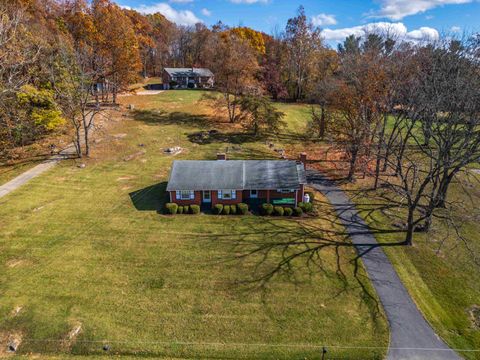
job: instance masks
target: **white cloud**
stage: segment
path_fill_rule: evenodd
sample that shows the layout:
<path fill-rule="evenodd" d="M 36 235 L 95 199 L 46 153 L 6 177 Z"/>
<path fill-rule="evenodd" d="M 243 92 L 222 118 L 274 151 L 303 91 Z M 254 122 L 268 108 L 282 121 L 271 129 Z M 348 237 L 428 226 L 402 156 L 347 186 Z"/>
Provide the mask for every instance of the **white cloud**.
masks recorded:
<path fill-rule="evenodd" d="M 138 12 L 146 14 L 160 13 L 166 17 L 169 20 L 179 25 L 183 25 L 187 26 L 202 22 L 192 11 L 188 10 L 177 10 L 173 8 L 167 3 L 156 3 L 158 4 L 146 5 L 142 5 L 134 9 L 138 11 Z"/>
<path fill-rule="evenodd" d="M 169 0 L 170 3 L 190 3 L 194 2 L 194 0 Z"/>
<path fill-rule="evenodd" d="M 461 30 L 462 29 L 458 26 L 452 26 L 450 29 L 451 32 L 460 32 Z"/>
<path fill-rule="evenodd" d="M 322 26 L 335 25 L 337 22 L 334 15 L 324 14 L 326 13 L 322 13 L 312 17 L 312 21 L 313 25 L 318 26 Z"/>
<path fill-rule="evenodd" d="M 267 3 L 270 1 L 268 0 L 229 0 L 233 3 L 240 4 L 246 4 L 263 3 Z"/>
<path fill-rule="evenodd" d="M 421 27 L 412 31 L 408 31 L 407 27 L 401 22 L 394 23 L 386 22 L 378 22 L 374 23 L 370 23 L 362 26 L 357 26 L 348 28 L 332 29 L 325 29 L 321 32 L 323 36 L 327 41 L 340 42 L 350 35 L 354 35 L 358 37 L 362 37 L 369 33 L 375 33 L 388 34 L 391 36 L 408 41 L 416 42 L 424 40 L 435 40 L 439 38 L 439 34 L 436 29 L 428 27 Z"/>
<path fill-rule="evenodd" d="M 374 17 L 385 17 L 394 20 L 400 20 L 407 16 L 413 15 L 418 13 L 422 13 L 431 9 L 441 6 L 451 4 L 463 4 L 472 2 L 474 0 L 380 0 L 381 4 L 381 9 L 373 14 Z"/>
<path fill-rule="evenodd" d="M 201 13 L 205 16 L 211 16 L 212 14 L 213 13 L 209 10 L 205 8 L 203 8 L 202 10 L 201 8 Z"/>

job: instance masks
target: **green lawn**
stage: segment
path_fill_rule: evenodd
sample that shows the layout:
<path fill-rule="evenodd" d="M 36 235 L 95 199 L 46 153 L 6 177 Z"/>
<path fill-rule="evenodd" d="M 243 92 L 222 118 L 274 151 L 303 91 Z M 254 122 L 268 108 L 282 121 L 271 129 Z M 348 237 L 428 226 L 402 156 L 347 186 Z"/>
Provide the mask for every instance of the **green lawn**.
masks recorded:
<path fill-rule="evenodd" d="M 280 253 L 276 250 L 266 261 L 259 255 L 249 256 L 240 262 L 234 255 L 242 255 L 253 246 L 274 240 L 281 241 L 301 233 L 307 224 L 329 229 L 333 226 L 328 221 L 317 219 L 294 220 L 241 216 L 186 215 L 171 217 L 159 214 L 172 159 L 214 159 L 216 152 L 228 150 L 231 157 L 242 158 L 277 156 L 263 141 L 245 137 L 239 128 L 211 122 L 211 111 L 198 102 L 201 91 L 168 91 L 155 96 L 130 96 L 120 99 L 125 104 L 134 104 L 136 110 L 129 118 L 117 115 L 117 119 L 93 150 L 94 157 L 84 169 L 76 167 L 74 161 L 66 161 L 3 199 L 0 214 L 0 358 L 10 335 L 21 339 L 20 352 L 38 354 L 43 358 L 78 358 L 73 355 L 101 355 L 103 343 L 109 343 L 112 353 L 130 357 L 202 358 L 321 359 L 321 345 L 328 345 L 329 357 L 352 359 L 381 359 L 389 342 L 385 319 L 370 299 L 366 300 L 349 263 L 354 249 L 343 249 L 340 253 L 340 263 L 346 276 L 344 282 L 337 274 L 337 258 L 333 250 L 326 250 L 322 255 L 323 270 L 309 276 L 302 258 L 295 263 L 295 279 L 281 275 L 275 276 L 264 289 L 252 288 L 252 278 L 278 263 Z M 308 110 L 297 105 L 282 105 L 293 132 L 302 128 L 301 114 L 308 114 Z M 221 134 L 207 143 L 196 143 L 194 134 L 216 128 Z M 185 150 L 173 158 L 164 154 L 163 148 L 180 145 Z M 136 155 L 132 160 L 124 161 L 129 155 Z M 359 277 L 366 282 L 362 269 Z M 78 326 L 78 334 L 70 334 Z"/>

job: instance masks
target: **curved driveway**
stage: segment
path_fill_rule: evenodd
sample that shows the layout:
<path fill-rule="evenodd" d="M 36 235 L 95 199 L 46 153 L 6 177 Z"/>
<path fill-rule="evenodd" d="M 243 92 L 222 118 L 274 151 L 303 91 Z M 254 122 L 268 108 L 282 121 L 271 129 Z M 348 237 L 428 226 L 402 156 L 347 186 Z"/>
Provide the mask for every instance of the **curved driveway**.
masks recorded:
<path fill-rule="evenodd" d="M 390 346 L 387 357 L 388 360 L 418 360 L 422 359 L 437 360 L 446 360 L 461 359 L 458 355 L 446 345 L 444 341 L 438 337 L 419 311 L 383 250 L 378 244 L 373 234 L 367 231 L 368 227 L 358 213 L 354 205 L 345 193 L 330 181 L 326 180 L 321 174 L 311 171 L 307 171 L 308 184 L 323 193 L 334 207 L 337 215 L 346 228 L 352 241 L 356 246 L 357 253 L 362 254 L 362 260 L 371 281 L 379 297 L 385 311 L 390 326 Z"/>

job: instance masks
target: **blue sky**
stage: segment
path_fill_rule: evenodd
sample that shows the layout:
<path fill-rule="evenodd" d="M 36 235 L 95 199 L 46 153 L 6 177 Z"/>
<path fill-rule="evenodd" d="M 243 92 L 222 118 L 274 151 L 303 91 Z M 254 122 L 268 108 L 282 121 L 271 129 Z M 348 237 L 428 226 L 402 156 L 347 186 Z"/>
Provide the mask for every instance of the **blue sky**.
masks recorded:
<path fill-rule="evenodd" d="M 320 26 L 327 41 L 333 45 L 351 33 L 361 35 L 365 28 L 372 27 L 379 29 L 388 29 L 413 40 L 428 37 L 434 38 L 443 33 L 456 33 L 460 35 L 464 32 L 468 33 L 480 31 L 480 0 L 302 0 L 199 0 L 116 0 L 121 6 L 130 7 L 145 13 L 159 12 L 178 24 L 189 25 L 199 21 L 211 26 L 219 20 L 230 26 L 244 25 L 269 33 L 278 30 L 283 30 L 288 19 L 293 16 L 300 5 L 304 6 L 307 14 L 316 25 Z"/>

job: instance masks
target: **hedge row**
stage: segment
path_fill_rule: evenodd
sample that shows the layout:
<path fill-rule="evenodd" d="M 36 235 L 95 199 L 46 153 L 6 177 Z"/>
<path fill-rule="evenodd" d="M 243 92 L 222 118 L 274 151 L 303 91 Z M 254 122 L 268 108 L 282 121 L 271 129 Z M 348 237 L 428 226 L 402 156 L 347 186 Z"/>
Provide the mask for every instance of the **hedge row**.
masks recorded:
<path fill-rule="evenodd" d="M 169 214 L 173 215 L 178 214 L 199 214 L 200 212 L 200 206 L 198 205 L 189 205 L 179 206 L 178 204 L 174 203 L 168 203 L 165 205 L 166 213 Z"/>
<path fill-rule="evenodd" d="M 248 212 L 248 205 L 244 203 L 240 203 L 238 204 L 226 205 L 222 204 L 218 204 L 214 205 L 213 209 L 213 213 L 219 215 L 230 215 L 228 214 L 235 215 L 237 214 L 242 215 L 246 215 Z"/>
<path fill-rule="evenodd" d="M 291 216 L 293 215 L 298 217 L 303 215 L 304 210 L 300 207 L 290 208 L 292 207 L 273 206 L 272 204 L 268 203 L 263 203 L 260 209 L 262 215 L 267 216 L 273 215 L 278 216 Z"/>

